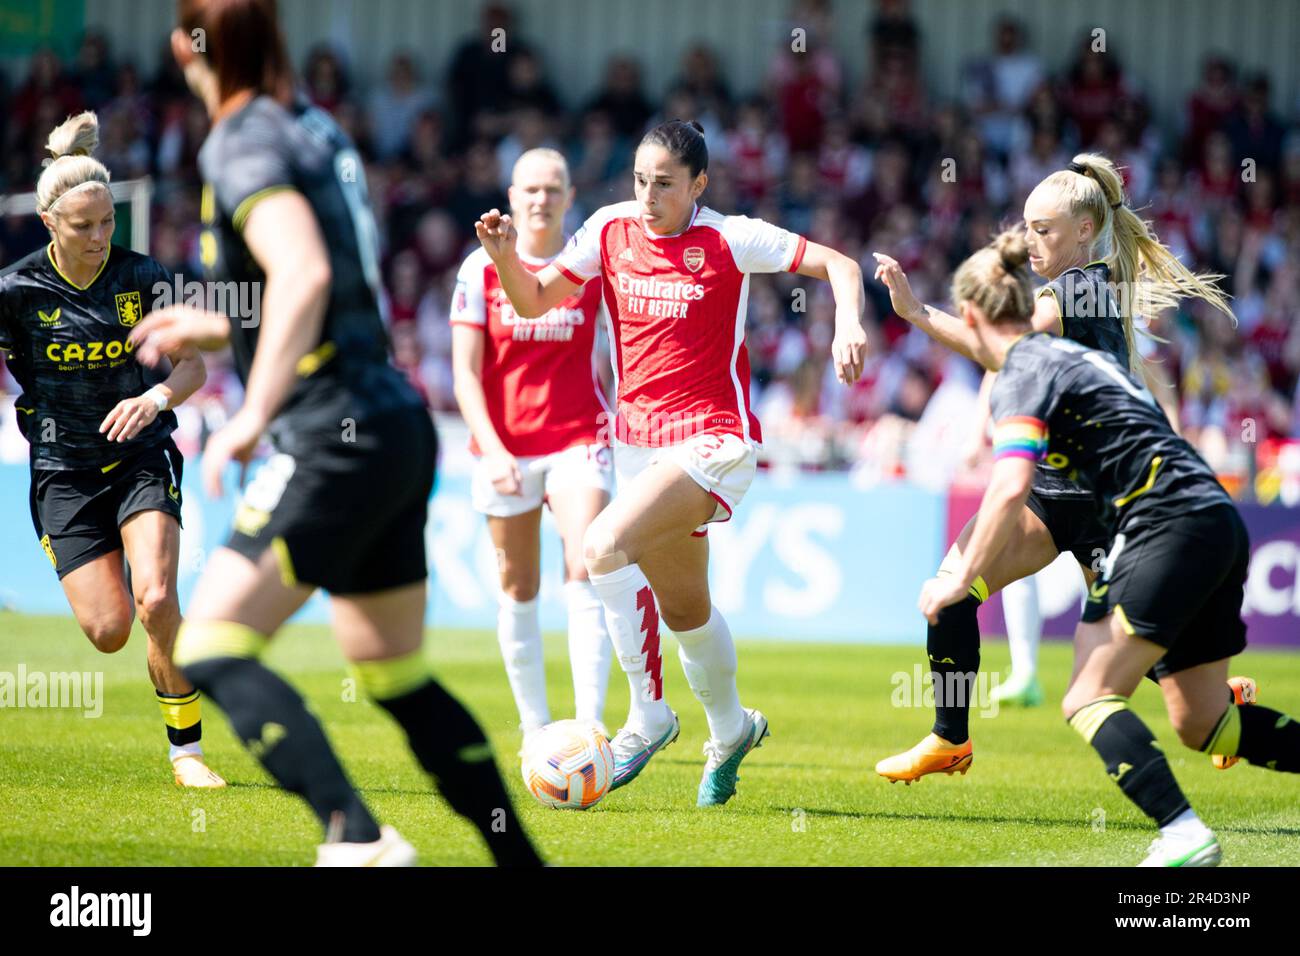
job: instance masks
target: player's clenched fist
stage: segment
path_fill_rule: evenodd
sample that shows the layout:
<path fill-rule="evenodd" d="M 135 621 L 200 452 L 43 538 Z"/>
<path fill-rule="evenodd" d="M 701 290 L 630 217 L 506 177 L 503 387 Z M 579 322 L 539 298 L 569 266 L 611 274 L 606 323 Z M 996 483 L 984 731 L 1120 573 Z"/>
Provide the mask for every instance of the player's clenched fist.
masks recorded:
<path fill-rule="evenodd" d="M 496 262 L 502 257 L 508 255 L 514 248 L 517 234 L 510 215 L 502 213 L 495 208 L 481 216 L 475 224 L 476 234 L 488 255 Z"/>

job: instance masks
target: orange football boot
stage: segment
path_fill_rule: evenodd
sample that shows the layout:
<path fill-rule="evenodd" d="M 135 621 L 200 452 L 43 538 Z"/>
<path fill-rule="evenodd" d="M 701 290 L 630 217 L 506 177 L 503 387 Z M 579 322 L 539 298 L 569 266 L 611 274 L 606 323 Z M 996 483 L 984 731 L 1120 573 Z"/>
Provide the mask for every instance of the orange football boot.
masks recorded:
<path fill-rule="evenodd" d="M 885 758 L 877 763 L 875 769 L 877 773 L 893 782 L 902 781 L 907 785 L 927 774 L 938 773 L 965 775 L 971 765 L 973 758 L 972 742 L 969 738 L 963 744 L 953 744 L 932 733 L 915 746 L 906 752 Z"/>

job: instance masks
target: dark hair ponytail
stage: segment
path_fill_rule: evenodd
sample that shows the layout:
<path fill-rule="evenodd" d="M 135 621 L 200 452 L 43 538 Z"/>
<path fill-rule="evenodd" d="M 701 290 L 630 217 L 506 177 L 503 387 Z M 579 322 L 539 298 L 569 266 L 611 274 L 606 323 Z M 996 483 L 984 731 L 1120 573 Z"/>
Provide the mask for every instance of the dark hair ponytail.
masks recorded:
<path fill-rule="evenodd" d="M 205 53 L 217 77 L 220 96 L 223 101 L 243 89 L 253 89 L 286 102 L 292 95 L 293 73 L 278 22 L 276 0 L 178 0 L 178 25 L 193 36 L 196 30 L 203 31 Z"/>
<path fill-rule="evenodd" d="M 673 158 L 688 167 L 692 179 L 708 168 L 708 151 L 701 124 L 694 120 L 689 121 L 673 120 L 661 124 L 649 130 L 644 136 L 640 145 L 652 144 L 661 146 L 671 154 Z"/>

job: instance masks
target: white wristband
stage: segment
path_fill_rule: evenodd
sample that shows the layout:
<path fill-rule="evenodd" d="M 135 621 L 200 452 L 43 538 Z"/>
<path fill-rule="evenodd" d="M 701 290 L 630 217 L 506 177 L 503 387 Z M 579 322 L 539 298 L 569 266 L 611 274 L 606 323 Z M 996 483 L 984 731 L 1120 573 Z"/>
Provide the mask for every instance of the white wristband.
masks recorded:
<path fill-rule="evenodd" d="M 155 385 L 145 392 L 142 397 L 148 398 L 156 404 L 159 413 L 167 410 L 169 398 L 160 386 Z"/>

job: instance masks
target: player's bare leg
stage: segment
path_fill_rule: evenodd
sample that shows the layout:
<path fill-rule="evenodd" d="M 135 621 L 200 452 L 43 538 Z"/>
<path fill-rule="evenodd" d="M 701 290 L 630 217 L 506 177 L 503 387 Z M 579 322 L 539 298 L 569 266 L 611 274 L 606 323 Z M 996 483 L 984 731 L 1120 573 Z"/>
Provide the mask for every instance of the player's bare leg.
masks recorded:
<path fill-rule="evenodd" d="M 605 737 L 609 735 L 602 720 L 612 654 L 602 601 L 590 581 L 583 553 L 583 538 L 587 529 L 609 502 L 609 496 L 603 489 L 583 487 L 565 487 L 548 493 L 548 500 L 563 544 L 565 575 L 565 590 L 568 615 L 568 644 L 575 699 L 575 719 L 593 724 Z"/>
<path fill-rule="evenodd" d="M 99 556 L 65 575 L 60 582 L 78 624 L 91 643 L 102 653 L 114 653 L 124 647 L 130 635 L 135 610 L 126 587 L 122 550 L 116 550 L 111 553 Z"/>
<path fill-rule="evenodd" d="M 592 583 L 601 598 L 612 645 L 630 684 L 630 708 L 626 723 L 614 739 L 616 770 L 611 790 L 632 781 L 652 755 L 676 739 L 680 724 L 664 699 L 659 614 L 654 592 L 637 562 L 645 555 L 688 540 L 694 530 L 713 516 L 717 503 L 677 466 L 661 460 L 646 468 L 600 513 L 584 535 L 584 558 Z"/>
<path fill-rule="evenodd" d="M 1240 760 L 1235 751 L 1236 731 L 1230 722 L 1218 727 L 1218 720 L 1230 721 L 1236 717 L 1223 706 L 1224 702 L 1235 707 L 1251 706 L 1256 703 L 1257 685 L 1251 677 L 1231 677 L 1216 684 L 1212 678 L 1219 675 L 1226 677 L 1228 665 L 1226 659 L 1220 668 L 1217 662 L 1188 669 L 1158 681 L 1165 695 L 1171 718 L 1177 728 L 1179 720 L 1195 721 L 1193 704 L 1216 714 L 1213 739 L 1203 738 L 1192 746 L 1211 754 L 1213 765 L 1219 769 L 1229 769 Z M 1077 625 L 1074 637 L 1074 661 L 1070 685 L 1076 680 L 1092 650 L 1110 641 L 1110 622 L 1108 618 L 1098 621 L 1082 621 Z M 1187 689 L 1175 691 L 1176 696 L 1171 700 L 1165 680 L 1181 679 L 1178 685 Z M 1188 723 L 1189 734 L 1194 737 L 1195 728 Z"/>
<path fill-rule="evenodd" d="M 500 587 L 498 596 L 497 637 L 510 687 L 519 713 L 521 728 L 525 737 L 551 721 L 547 701 L 543 650 L 537 599 L 540 583 L 540 528 L 542 509 L 538 507 L 522 514 L 507 517 L 487 516 L 487 526 L 496 552 Z"/>
<path fill-rule="evenodd" d="M 1011 582 L 1033 575 L 1056 559 L 1058 552 L 1047 528 L 1031 510 L 1024 507 L 1005 547 L 972 587 L 972 593 L 962 601 L 943 610 L 936 624 L 927 626 L 927 652 L 936 705 L 936 718 L 931 732 L 910 750 L 885 758 L 876 764 L 876 772 L 893 782 L 910 783 L 929 773 L 966 774 L 974 758 L 969 733 L 969 712 L 980 662 L 980 642 L 977 612 L 981 603 Z M 938 573 L 947 574 L 958 565 L 973 532 L 975 520 L 972 516 L 949 550 Z"/>
<path fill-rule="evenodd" d="M 1300 773 L 1300 723 L 1288 715 L 1255 703 L 1254 682 L 1246 678 L 1228 678 L 1230 659 L 1222 659 L 1177 672 L 1160 679 L 1171 721 L 1182 743 L 1190 748 L 1228 759 L 1243 758 L 1253 765 L 1281 772 Z M 1247 684 L 1250 692 L 1244 696 L 1240 690 Z"/>
<path fill-rule="evenodd" d="M 433 678 L 422 649 L 427 582 L 361 595 L 333 595 L 331 602 L 333 628 L 359 686 L 403 728 L 410 749 L 452 808 L 476 826 L 499 865 L 537 866 L 541 863 L 519 821 L 496 766 L 491 747 L 474 717 Z M 322 861 L 365 853 L 327 844 L 321 850 Z M 380 842 L 399 838 L 389 827 Z"/>
<path fill-rule="evenodd" d="M 175 641 L 181 622 L 177 585 L 180 527 L 174 517 L 161 511 L 151 510 L 136 513 L 123 522 L 120 529 L 126 557 L 130 567 L 134 602 L 147 637 L 147 666 L 166 725 L 169 739 L 169 755 L 177 784 L 185 787 L 216 788 L 225 787 L 225 781 L 205 764 L 201 742 L 201 712 L 200 695 L 174 664 L 172 658 Z"/>
<path fill-rule="evenodd" d="M 740 761 L 768 735 L 767 720 L 760 711 L 742 709 L 736 684 L 737 658 L 734 643 L 726 621 L 711 603 L 708 579 L 709 544 L 706 536 L 690 536 L 668 547 L 644 554 L 640 563 L 658 599 L 663 621 L 676 634 L 679 645 L 679 659 L 693 693 L 705 710 L 711 735 L 705 745 L 706 765 L 697 797 L 700 807 L 726 803 L 735 792 Z"/>
<path fill-rule="evenodd" d="M 717 501 L 674 463 L 659 461 L 642 472 L 593 523 L 586 536 L 585 554 L 593 582 L 604 601 L 612 642 L 632 685 L 633 703 L 627 724 L 615 738 L 615 788 L 636 777 L 651 755 L 677 738 L 679 724 L 663 699 L 656 593 L 667 623 L 679 634 L 680 656 L 692 690 L 704 706 L 710 725 L 709 757 L 698 801 L 702 804 L 724 803 L 735 790 L 735 765 L 767 735 L 766 721 L 759 712 L 742 710 L 735 687 L 735 650 L 727 625 L 710 603 L 707 576 L 708 543 L 691 534 L 716 514 Z"/>
<path fill-rule="evenodd" d="M 1151 731 L 1128 707 L 1128 701 L 1145 675 L 1166 653 L 1165 647 L 1128 632 L 1120 615 L 1110 614 L 1101 624 L 1106 624 L 1107 634 L 1104 638 L 1100 627 L 1089 627 L 1084 636 L 1085 645 L 1077 649 L 1076 673 L 1061 705 L 1069 724 L 1098 752 L 1116 785 L 1160 828 L 1160 836 L 1152 843 L 1143 866 L 1214 866 L 1222 856 L 1216 838 L 1190 807 Z M 1217 688 L 1221 710 L 1226 661 Z M 1193 730 L 1190 710 L 1186 719 L 1189 734 Z"/>

